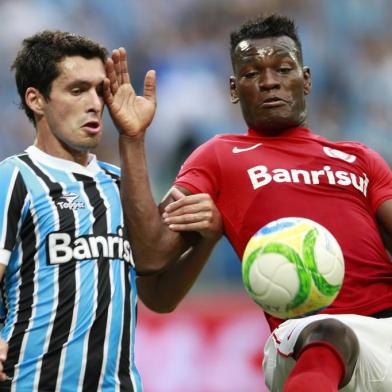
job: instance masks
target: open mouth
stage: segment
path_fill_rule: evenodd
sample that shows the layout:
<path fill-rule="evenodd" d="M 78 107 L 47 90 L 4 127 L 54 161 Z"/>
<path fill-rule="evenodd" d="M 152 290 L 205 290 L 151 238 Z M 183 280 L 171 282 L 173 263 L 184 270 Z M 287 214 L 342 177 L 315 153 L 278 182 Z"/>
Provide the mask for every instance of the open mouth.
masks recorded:
<path fill-rule="evenodd" d="M 101 125 L 99 121 L 90 121 L 83 124 L 83 128 L 89 132 L 90 133 L 94 134 L 98 133 L 101 129 Z"/>

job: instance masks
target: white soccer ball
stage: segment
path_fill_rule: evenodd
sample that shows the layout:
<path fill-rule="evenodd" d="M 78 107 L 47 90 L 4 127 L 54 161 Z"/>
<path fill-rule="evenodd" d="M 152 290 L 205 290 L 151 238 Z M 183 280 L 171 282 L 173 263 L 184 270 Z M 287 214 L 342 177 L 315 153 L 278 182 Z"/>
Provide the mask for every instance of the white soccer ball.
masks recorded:
<path fill-rule="evenodd" d="M 256 232 L 250 239 L 243 255 L 242 270 L 243 282 L 246 290 L 253 300 L 262 307 L 265 312 L 282 319 L 293 318 L 316 313 L 331 304 L 338 294 L 342 286 L 345 271 L 343 254 L 335 237 L 323 226 L 309 219 L 293 217 L 287 217 L 271 222 Z"/>

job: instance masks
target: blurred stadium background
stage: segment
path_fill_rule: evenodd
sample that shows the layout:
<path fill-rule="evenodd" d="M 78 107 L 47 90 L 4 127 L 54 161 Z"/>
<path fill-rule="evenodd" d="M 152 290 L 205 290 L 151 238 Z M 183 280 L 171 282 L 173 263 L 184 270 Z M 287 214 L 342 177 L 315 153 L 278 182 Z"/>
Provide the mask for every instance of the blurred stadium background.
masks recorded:
<path fill-rule="evenodd" d="M 280 12 L 296 19 L 303 44 L 305 63 L 311 67 L 313 79 L 313 91 L 308 100 L 310 125 L 316 132 L 333 139 L 353 139 L 362 141 L 380 152 L 388 162 L 392 162 L 390 138 L 392 121 L 392 2 L 388 0 L 113 0 L 0 0 L 0 116 L 2 120 L 1 133 L 0 159 L 22 150 L 34 140 L 34 130 L 18 107 L 18 100 L 12 74 L 9 69 L 21 40 L 39 30 L 50 28 L 81 33 L 101 42 L 110 49 L 123 46 L 128 50 L 131 76 L 137 91 L 141 93 L 144 74 L 150 68 L 156 69 L 158 77 L 158 108 L 156 117 L 148 135 L 148 149 L 153 191 L 157 201 L 164 195 L 185 157 L 198 145 L 216 133 L 245 131 L 239 108 L 228 103 L 228 79 L 231 74 L 229 51 L 229 33 L 246 19 L 262 12 Z M 155 315 L 141 307 L 137 343 L 137 358 L 147 392 L 264 392 L 261 368 L 261 350 L 268 332 L 261 312 L 246 296 L 240 281 L 240 262 L 223 239 L 192 292 L 172 315 Z M 105 138 L 97 153 L 101 159 L 118 164 L 116 131 L 105 114 Z"/>

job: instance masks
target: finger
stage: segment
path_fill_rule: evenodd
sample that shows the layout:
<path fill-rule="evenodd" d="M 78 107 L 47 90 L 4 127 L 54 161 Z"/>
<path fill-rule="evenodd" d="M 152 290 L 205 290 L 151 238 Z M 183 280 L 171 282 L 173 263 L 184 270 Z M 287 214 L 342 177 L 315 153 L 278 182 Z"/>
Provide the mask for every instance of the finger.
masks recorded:
<path fill-rule="evenodd" d="M 118 86 L 122 85 L 121 84 L 121 76 L 120 53 L 119 49 L 115 49 L 112 51 L 112 55 L 111 57 L 113 61 L 115 76 L 117 80 Z"/>
<path fill-rule="evenodd" d="M 204 230 L 208 229 L 209 225 L 208 222 L 203 221 L 203 222 L 190 223 L 184 224 L 171 224 L 168 226 L 171 230 L 176 231 L 185 231 L 200 232 Z"/>
<path fill-rule="evenodd" d="M 213 210 L 210 207 L 210 206 L 205 203 L 195 203 L 197 204 L 192 204 L 180 207 L 170 212 L 165 211 L 162 215 L 162 218 L 166 219 L 175 217 L 188 215 L 193 214 L 193 215 L 198 214 L 212 215 Z"/>
<path fill-rule="evenodd" d="M 12 377 L 9 377 L 6 373 L 2 372 L 0 372 L 0 381 L 11 381 L 12 379 Z"/>
<path fill-rule="evenodd" d="M 111 91 L 110 82 L 109 78 L 105 78 L 103 82 L 103 97 L 106 104 L 107 105 L 110 107 L 113 103 L 113 96 Z"/>
<path fill-rule="evenodd" d="M 211 200 L 209 195 L 205 194 L 196 194 L 192 195 L 188 195 L 170 203 L 165 207 L 165 211 L 169 213 L 183 206 L 193 204 L 202 203 L 206 202 L 211 203 Z"/>
<path fill-rule="evenodd" d="M 173 187 L 170 192 L 171 196 L 175 199 L 173 200 L 178 200 L 183 198 L 184 196 L 185 198 L 185 194 L 182 193 L 178 188 L 174 187 Z"/>
<path fill-rule="evenodd" d="M 153 70 L 149 70 L 146 74 L 144 82 L 144 97 L 148 100 L 156 104 L 156 72 Z"/>
<path fill-rule="evenodd" d="M 120 60 L 120 80 L 121 84 L 126 84 L 130 83 L 130 79 L 128 69 L 127 54 L 125 48 L 121 48 L 123 47 L 119 48 Z"/>
<path fill-rule="evenodd" d="M 112 95 L 115 95 L 119 87 L 116 74 L 114 63 L 112 58 L 108 58 L 105 65 L 106 73 L 106 75 L 110 82 L 110 87 Z"/>
<path fill-rule="evenodd" d="M 164 218 L 164 222 L 167 224 L 183 224 L 201 222 L 203 221 L 210 222 L 212 218 L 211 214 L 207 212 L 199 212 L 195 213 L 185 214 L 177 216 L 172 216 Z"/>

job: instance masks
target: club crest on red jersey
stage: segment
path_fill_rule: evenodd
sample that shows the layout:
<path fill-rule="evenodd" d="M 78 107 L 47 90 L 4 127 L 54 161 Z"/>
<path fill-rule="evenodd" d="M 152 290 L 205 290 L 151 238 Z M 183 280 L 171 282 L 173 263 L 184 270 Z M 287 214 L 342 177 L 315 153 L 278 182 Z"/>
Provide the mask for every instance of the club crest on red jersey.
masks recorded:
<path fill-rule="evenodd" d="M 325 153 L 327 155 L 332 158 L 335 158 L 340 159 L 349 163 L 353 163 L 356 159 L 356 156 L 349 154 L 339 150 L 330 148 L 330 147 L 325 146 L 324 145 L 323 150 Z"/>

